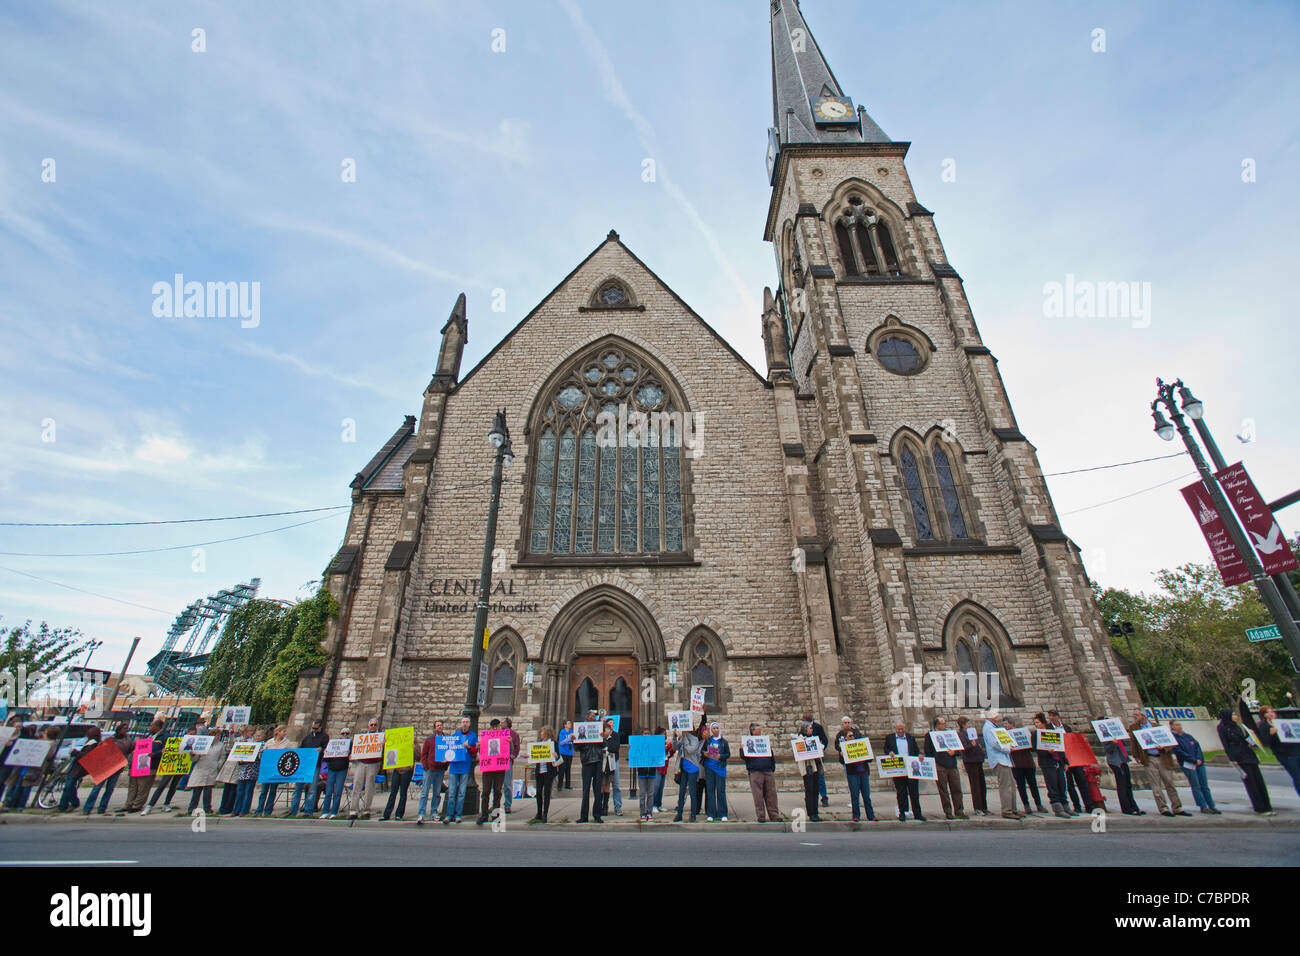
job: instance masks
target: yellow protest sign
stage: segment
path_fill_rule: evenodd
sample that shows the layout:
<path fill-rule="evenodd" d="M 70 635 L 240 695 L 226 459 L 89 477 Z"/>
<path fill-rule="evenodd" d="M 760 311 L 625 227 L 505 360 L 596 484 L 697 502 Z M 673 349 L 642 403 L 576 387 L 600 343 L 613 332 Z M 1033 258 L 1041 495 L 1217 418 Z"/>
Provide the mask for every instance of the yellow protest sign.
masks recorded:
<path fill-rule="evenodd" d="M 906 758 L 898 755 L 882 756 L 877 759 L 879 770 L 879 775 L 883 778 L 906 777 L 908 773 Z"/>
<path fill-rule="evenodd" d="M 555 762 L 555 756 L 553 746 L 551 741 L 543 741 L 541 742 L 531 742 L 528 746 L 528 763 L 532 763 Z"/>
<path fill-rule="evenodd" d="M 384 732 L 383 753 L 384 757 L 383 766 L 384 770 L 399 769 L 412 766 L 414 762 L 414 727 L 409 727 L 389 729 Z"/>
<path fill-rule="evenodd" d="M 1009 751 L 1017 746 L 1015 738 L 1006 730 L 1002 728 L 994 728 L 994 735 L 1000 745 L 1001 745 Z"/>
<path fill-rule="evenodd" d="M 181 737 L 167 738 L 157 771 L 157 776 L 174 776 L 188 774 L 191 770 L 191 757 L 188 753 L 180 754 Z"/>
<path fill-rule="evenodd" d="M 842 756 L 845 763 L 854 763 L 872 759 L 874 755 L 869 740 L 863 738 L 842 740 L 840 746 Z"/>

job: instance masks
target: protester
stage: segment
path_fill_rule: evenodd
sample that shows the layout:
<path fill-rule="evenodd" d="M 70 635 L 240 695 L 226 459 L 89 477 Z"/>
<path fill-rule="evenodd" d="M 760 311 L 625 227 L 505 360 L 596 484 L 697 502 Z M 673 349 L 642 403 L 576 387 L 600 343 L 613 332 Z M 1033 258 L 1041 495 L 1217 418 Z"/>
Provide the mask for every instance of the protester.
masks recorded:
<path fill-rule="evenodd" d="M 88 753 L 100 744 L 101 731 L 96 727 L 91 727 L 87 733 L 86 741 L 81 747 L 72 749 L 69 754 L 69 761 L 64 789 L 57 808 L 57 812 L 67 812 L 77 809 L 80 805 L 77 792 L 86 772 L 78 761 L 81 756 Z"/>
<path fill-rule="evenodd" d="M 925 822 L 920 802 L 919 781 L 905 777 L 894 777 L 893 781 L 895 788 L 898 807 L 898 819 L 905 822 L 909 799 L 915 821 Z M 906 732 L 905 724 L 900 720 L 895 720 L 893 733 L 885 737 L 883 745 L 884 753 L 907 757 L 920 757 L 921 753 L 914 736 Z"/>
<path fill-rule="evenodd" d="M 253 760 L 238 763 L 235 778 L 237 785 L 234 816 L 245 816 L 251 811 L 253 795 L 256 786 L 260 757 L 260 748 L 258 758 Z M 253 733 L 252 742 L 257 743 L 262 743 L 265 736 L 263 730 L 259 729 Z"/>
<path fill-rule="evenodd" d="M 232 760 L 229 753 L 225 762 L 218 773 L 216 781 L 223 784 L 222 798 L 216 816 L 233 815 L 237 804 L 238 790 L 237 774 L 242 764 Z M 231 751 L 233 752 L 234 743 L 251 742 L 253 732 L 247 727 L 241 727 L 232 744 Z"/>
<path fill-rule="evenodd" d="M 1068 796 L 1075 815 L 1080 815 L 1086 808 L 1089 812 L 1094 808 L 1087 777 L 1082 766 L 1071 766 L 1067 757 L 1062 753 L 1061 765 L 1063 778 Z M 1046 712 L 1048 727 L 1065 735 L 1073 732 L 1069 725 L 1064 724 L 1057 710 L 1049 708 Z"/>
<path fill-rule="evenodd" d="M 606 741 L 607 751 L 612 754 L 612 760 L 607 757 L 605 789 L 612 795 L 614 816 L 622 816 L 623 797 L 621 789 L 620 757 L 621 737 L 619 732 L 614 726 L 614 721 L 605 719 L 610 731 L 610 739 Z M 607 796 L 603 810 L 605 816 L 609 814 L 609 800 Z"/>
<path fill-rule="evenodd" d="M 84 805 L 83 815 L 87 816 L 91 813 L 96 797 L 102 793 L 100 805 L 97 811 L 98 816 L 105 814 L 112 794 L 118 780 L 125 767 L 99 783 L 94 785 Z M 129 763 L 133 747 L 132 743 L 128 736 L 128 724 L 120 723 L 115 727 L 114 735 L 110 740 L 118 748 Z"/>
<path fill-rule="evenodd" d="M 705 741 L 704 764 L 706 783 L 706 822 L 712 822 L 717 819 L 725 823 L 728 819 L 728 809 L 726 799 L 726 763 L 730 756 L 729 742 L 723 737 L 720 723 L 715 721 L 710 725 L 711 737 Z"/>
<path fill-rule="evenodd" d="M 461 822 L 462 818 L 463 806 L 469 778 L 472 773 L 477 753 L 478 737 L 476 732 L 472 731 L 470 717 L 462 717 L 460 727 L 453 737 L 453 746 L 460 758 L 450 762 L 448 768 L 448 793 L 443 821 L 444 825 Z"/>
<path fill-rule="evenodd" d="M 1107 764 L 1110 768 L 1114 777 L 1121 811 L 1127 815 L 1145 815 L 1145 811 L 1139 809 L 1133 796 L 1128 752 L 1122 740 L 1103 741 L 1103 747 Z M 1096 721 L 1104 720 L 1104 716 L 1097 716 Z"/>
<path fill-rule="evenodd" d="M 968 820 L 963 808 L 961 780 L 957 764 L 957 751 L 941 751 L 936 748 L 931 737 L 927 734 L 924 749 L 925 756 L 935 759 L 937 774 L 937 786 L 943 811 L 947 820 L 957 819 Z M 946 719 L 940 716 L 933 719 L 932 730 L 947 731 Z"/>
<path fill-rule="evenodd" d="M 815 720 L 811 711 L 806 711 L 803 716 L 803 721 L 808 723 L 812 729 L 808 736 L 816 736 L 821 741 L 823 752 L 829 744 L 829 740 L 823 726 Z M 817 785 L 822 807 L 829 807 L 828 793 L 825 782 L 824 765 L 823 760 L 817 760 L 818 770 Z"/>
<path fill-rule="evenodd" d="M 328 733 L 324 731 L 322 721 L 318 719 L 312 721 L 310 731 L 300 740 L 299 749 L 315 749 L 317 753 L 317 763 L 310 783 L 295 783 L 288 815 L 292 817 L 298 817 L 304 792 L 309 788 L 309 792 L 304 812 L 308 815 L 316 812 L 321 773 L 324 768 L 323 757 L 324 749 L 330 739 Z"/>
<path fill-rule="evenodd" d="M 279 786 L 278 782 L 262 783 L 257 810 L 253 815 L 268 817 L 273 815 L 275 801 Z M 282 724 L 275 727 L 272 740 L 268 741 L 262 752 L 294 748 L 287 736 L 287 726 Z M 259 753 L 258 766 L 261 758 Z"/>
<path fill-rule="evenodd" d="M 982 731 L 983 742 L 989 763 L 996 775 L 998 782 L 1001 817 L 1018 820 L 1026 816 L 1015 809 L 1015 788 L 1013 780 L 1011 752 L 998 741 L 996 733 L 996 726 L 991 718 L 986 718 Z"/>
<path fill-rule="evenodd" d="M 534 765 L 536 789 L 537 815 L 530 823 L 547 824 L 553 783 L 558 772 L 557 762 L 541 761 Z M 542 726 L 539 736 L 539 743 L 550 742 L 554 751 L 555 736 L 551 726 Z"/>
<path fill-rule="evenodd" d="M 838 759 L 847 774 L 848 766 L 844 759 L 841 749 L 841 742 L 845 736 L 852 728 L 852 719 L 845 715 L 841 720 L 841 725 L 832 742 L 835 751 Z"/>
<path fill-rule="evenodd" d="M 510 751 L 510 763 L 504 778 L 504 812 L 509 815 L 512 811 L 514 772 L 515 762 L 519 755 L 521 744 L 521 737 L 513 728 L 512 717 L 506 717 L 503 721 L 503 727 L 509 731 Z M 524 779 L 526 782 L 526 770 Z"/>
<path fill-rule="evenodd" d="M 870 796 L 869 759 L 844 763 L 851 803 L 852 822 L 860 822 L 860 805 L 864 805 L 867 820 L 874 822 L 876 818 Z M 848 741 L 858 739 L 856 728 L 850 727 L 841 731 L 840 741 Z M 841 760 L 845 759 L 841 751 Z"/>
<path fill-rule="evenodd" d="M 983 816 L 988 816 L 986 783 L 983 765 L 986 757 L 981 737 L 975 727 L 970 726 L 969 718 L 962 716 L 957 718 L 958 732 L 962 739 L 964 749 L 962 758 L 965 771 L 969 782 L 972 808 L 974 813 Z"/>
<path fill-rule="evenodd" d="M 771 755 L 764 757 L 747 757 L 742 750 L 742 757 L 748 776 L 757 822 L 762 823 L 769 821 L 778 822 L 782 819 L 779 811 L 775 776 L 775 758 Z M 762 725 L 755 722 L 749 725 L 749 736 L 763 736 Z"/>
<path fill-rule="evenodd" d="M 201 803 L 203 813 L 212 815 L 212 791 L 226 758 L 229 748 L 227 743 L 214 737 L 206 753 L 198 755 L 191 755 L 192 767 L 188 781 L 188 788 L 191 794 L 187 812 L 192 817 Z"/>
<path fill-rule="evenodd" d="M 665 729 L 661 726 L 656 728 L 655 734 L 665 738 L 665 762 L 657 771 L 657 778 L 655 782 L 655 793 L 653 805 L 654 812 L 658 813 L 662 812 L 662 799 L 667 778 L 668 764 L 674 752 L 673 742 L 668 739 Z"/>
<path fill-rule="evenodd" d="M 1039 769 L 1043 776 L 1053 814 L 1058 817 L 1068 818 L 1074 815 L 1065 807 L 1064 753 L 1036 746 L 1036 753 Z M 1045 713 L 1039 712 L 1032 718 L 1036 731 L 1050 730 Z M 1034 735 L 1037 743 L 1038 734 Z"/>
<path fill-rule="evenodd" d="M 797 762 L 803 780 L 805 813 L 808 822 L 820 822 L 818 806 L 819 782 L 824 783 L 824 763 L 820 757 Z M 799 724 L 800 735 L 806 737 L 815 736 L 814 725 L 810 719 L 806 719 Z M 805 718 L 811 718 L 809 713 Z"/>
<path fill-rule="evenodd" d="M 480 813 L 476 821 L 476 825 L 481 826 L 489 819 L 490 810 L 489 805 L 490 798 L 495 798 L 491 810 L 493 811 L 501 807 L 503 789 L 508 771 L 502 770 L 482 771 L 480 777 Z M 490 721 L 489 728 L 495 730 L 500 729 L 501 721 L 495 718 Z"/>
<path fill-rule="evenodd" d="M 640 822 L 652 822 L 655 803 L 656 782 L 659 778 L 659 767 L 650 766 L 646 767 L 637 767 L 635 771 L 638 779 Z"/>
<path fill-rule="evenodd" d="M 1192 815 L 1184 811 L 1172 775 L 1174 764 L 1170 747 L 1165 747 L 1146 749 L 1142 748 L 1133 732 L 1139 729 L 1148 729 L 1154 726 L 1141 709 L 1133 711 L 1134 722 L 1128 728 L 1135 742 L 1135 755 L 1146 770 L 1151 790 L 1160 814 L 1168 817 Z M 1166 806 L 1165 794 L 1161 792 L 1161 787 L 1168 794 L 1169 806 Z"/>
<path fill-rule="evenodd" d="M 358 803 L 349 814 L 350 820 L 359 817 L 366 818 L 370 817 L 374 797 L 377 787 L 377 778 L 382 762 L 382 755 L 353 759 L 353 791 Z M 369 718 L 366 733 L 373 734 L 380 732 L 378 718 Z"/>
<path fill-rule="evenodd" d="M 381 822 L 385 822 L 394 816 L 394 808 L 396 809 L 395 818 L 398 822 L 403 819 L 406 806 L 408 791 L 414 772 L 414 763 L 405 767 L 397 768 L 389 768 L 387 772 L 389 793 L 384 812 L 381 818 Z"/>
<path fill-rule="evenodd" d="M 574 753 L 572 740 L 574 732 L 572 720 L 565 720 L 557 738 L 557 751 L 560 758 L 556 787 L 558 791 L 572 790 L 571 773 L 571 766 Z"/>
<path fill-rule="evenodd" d="M 1189 734 L 1184 734 L 1181 721 L 1173 721 L 1169 726 L 1179 744 L 1172 751 L 1189 783 L 1196 803 L 1201 813 L 1219 814 L 1210 791 L 1202 748 L 1198 741 Z"/>
<path fill-rule="evenodd" d="M 152 749 L 150 759 L 150 772 L 146 775 L 131 776 L 129 780 L 127 801 L 120 813 L 131 813 L 143 810 L 145 801 L 152 786 L 164 744 L 161 735 L 164 725 L 163 721 L 155 719 L 151 724 L 145 739 L 152 741 Z"/>
<path fill-rule="evenodd" d="M 345 753 L 340 756 L 328 757 L 324 759 L 326 771 L 326 784 L 321 819 L 332 819 L 337 816 L 348 773 L 349 755 Z M 350 728 L 344 726 L 340 733 L 341 739 L 350 740 L 351 736 Z"/>
<path fill-rule="evenodd" d="M 421 749 L 420 758 L 423 774 L 417 811 L 417 825 L 424 825 L 426 808 L 430 810 L 431 819 L 439 820 L 439 804 L 443 779 L 449 766 L 449 762 L 441 762 L 436 759 L 437 742 L 439 737 L 444 736 L 444 722 L 436 719 L 432 732 L 425 740 Z M 428 803 L 432 793 L 432 805 Z"/>
<path fill-rule="evenodd" d="M 687 794 L 691 795 L 691 809 L 689 822 L 695 822 L 700 808 L 700 799 L 696 784 L 701 771 L 703 760 L 701 755 L 703 748 L 703 720 L 700 727 L 693 731 L 684 732 L 679 739 L 677 748 L 678 768 L 675 776 L 679 783 L 679 798 L 673 822 L 681 822 Z"/>
<path fill-rule="evenodd" d="M 1039 814 L 1047 814 L 1042 804 L 1035 769 L 1034 750 L 1032 746 L 1010 750 L 1013 777 L 1026 815 Z M 1003 726 L 1009 733 L 1015 726 L 1010 718 L 1003 718 Z M 1034 807 L 1030 806 L 1029 797 L 1032 793 Z"/>
<path fill-rule="evenodd" d="M 1240 717 L 1243 724 L 1256 734 L 1260 741 L 1273 752 L 1278 761 L 1291 777 L 1296 792 L 1300 795 L 1300 743 L 1283 742 L 1276 727 L 1277 713 L 1271 705 L 1261 705 L 1259 709 L 1260 718 L 1257 724 L 1243 697 L 1238 696 L 1238 704 Z"/>
<path fill-rule="evenodd" d="M 178 788 L 187 790 L 189 773 L 183 774 L 171 774 L 159 782 L 147 806 L 141 810 L 143 816 L 154 808 L 166 790 L 166 795 L 161 809 L 166 812 L 173 810 L 172 801 Z M 206 718 L 199 717 L 191 734 L 201 736 L 207 736 L 208 732 Z M 194 759 L 191 755 L 191 766 Z"/>
<path fill-rule="evenodd" d="M 1220 710 L 1217 730 L 1225 754 L 1239 772 L 1255 813 L 1270 816 L 1274 815 L 1266 784 L 1259 768 L 1259 758 L 1254 752 L 1255 744 L 1235 721 L 1232 708 L 1226 707 Z"/>

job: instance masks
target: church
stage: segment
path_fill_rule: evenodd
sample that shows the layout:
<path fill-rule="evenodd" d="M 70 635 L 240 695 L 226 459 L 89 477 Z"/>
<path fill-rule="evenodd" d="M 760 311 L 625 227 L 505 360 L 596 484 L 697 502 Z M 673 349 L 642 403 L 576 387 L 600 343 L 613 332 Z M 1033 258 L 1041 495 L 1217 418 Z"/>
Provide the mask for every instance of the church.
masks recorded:
<path fill-rule="evenodd" d="M 708 711 L 734 740 L 755 720 L 780 735 L 806 710 L 832 728 L 847 714 L 877 739 L 900 717 L 918 732 L 936 715 L 980 719 L 994 707 L 1021 724 L 1037 709 L 1054 707 L 1072 724 L 1131 711 L 1138 696 L 1111 650 L 1077 548 L 1062 531 L 1032 443 L 1019 430 L 993 354 L 982 341 L 956 269 L 948 262 L 930 211 L 916 199 L 905 164 L 909 143 L 891 140 L 832 75 L 795 0 L 773 0 L 771 16 L 773 115 L 767 154 L 771 190 L 764 231 L 780 266 L 759 317 L 767 368 L 755 369 L 612 231 L 472 369 L 461 368 L 470 316 L 462 293 L 443 328 L 440 352 L 418 416 L 409 416 L 354 478 L 345 540 L 327 569 L 326 583 L 341 607 L 325 638 L 326 665 L 302 672 L 293 707 L 294 733 L 321 718 L 333 732 L 377 714 L 385 727 L 414 725 L 418 736 L 460 716 L 468 689 L 478 581 L 489 511 L 492 413 L 504 407 L 515 457 L 502 485 L 488 620 L 483 717 L 511 715 L 523 737 L 596 709 L 619 715 L 624 733 L 653 733 L 702 686 Z"/>

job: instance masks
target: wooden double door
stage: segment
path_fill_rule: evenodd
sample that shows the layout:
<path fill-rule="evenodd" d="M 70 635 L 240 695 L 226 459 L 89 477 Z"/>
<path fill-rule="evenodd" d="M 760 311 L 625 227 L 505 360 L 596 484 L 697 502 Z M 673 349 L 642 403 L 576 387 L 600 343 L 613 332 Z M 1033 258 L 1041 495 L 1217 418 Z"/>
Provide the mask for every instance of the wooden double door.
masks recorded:
<path fill-rule="evenodd" d="M 570 667 L 568 696 L 570 716 L 575 721 L 585 720 L 589 710 L 603 711 L 608 715 L 619 715 L 619 735 L 625 739 L 629 733 L 638 733 L 639 704 L 639 669 L 636 659 L 630 656 L 579 656 Z"/>

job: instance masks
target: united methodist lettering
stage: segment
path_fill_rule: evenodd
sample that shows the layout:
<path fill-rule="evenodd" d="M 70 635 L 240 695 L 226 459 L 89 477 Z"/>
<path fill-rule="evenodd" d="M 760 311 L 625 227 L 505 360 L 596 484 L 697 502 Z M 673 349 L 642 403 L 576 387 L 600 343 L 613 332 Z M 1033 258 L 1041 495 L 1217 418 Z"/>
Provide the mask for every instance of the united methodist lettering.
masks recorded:
<path fill-rule="evenodd" d="M 993 705 L 1022 723 L 1038 708 L 1054 705 L 1074 725 L 1136 707 L 1136 693 L 1111 654 L 1077 549 L 1061 530 L 1034 448 L 1018 428 L 993 355 L 982 341 L 957 272 L 947 260 L 930 211 L 917 201 L 904 162 L 910 144 L 891 140 L 838 84 L 793 1 L 772 3 L 773 129 L 769 133 L 770 193 L 764 237 L 775 245 L 780 272 L 758 318 L 767 368 L 757 372 L 612 232 L 473 368 L 460 371 L 469 323 L 463 294 L 451 310 L 419 419 L 411 415 L 355 477 L 346 539 L 328 569 L 328 585 L 342 607 L 327 636 L 328 664 L 300 679 L 293 720 L 300 730 L 320 716 L 336 726 L 379 714 L 385 725 L 424 728 L 458 713 L 466 693 L 475 594 L 489 498 L 491 412 L 505 406 L 517 456 L 503 487 L 489 616 L 487 713 L 513 714 L 523 735 L 599 708 L 620 715 L 623 732 L 651 730 L 687 706 L 692 685 L 705 687 L 707 711 L 736 726 L 755 720 L 782 730 L 805 708 L 833 719 L 851 713 L 871 735 L 883 734 L 897 715 L 918 727 L 938 710 L 952 717 Z"/>

